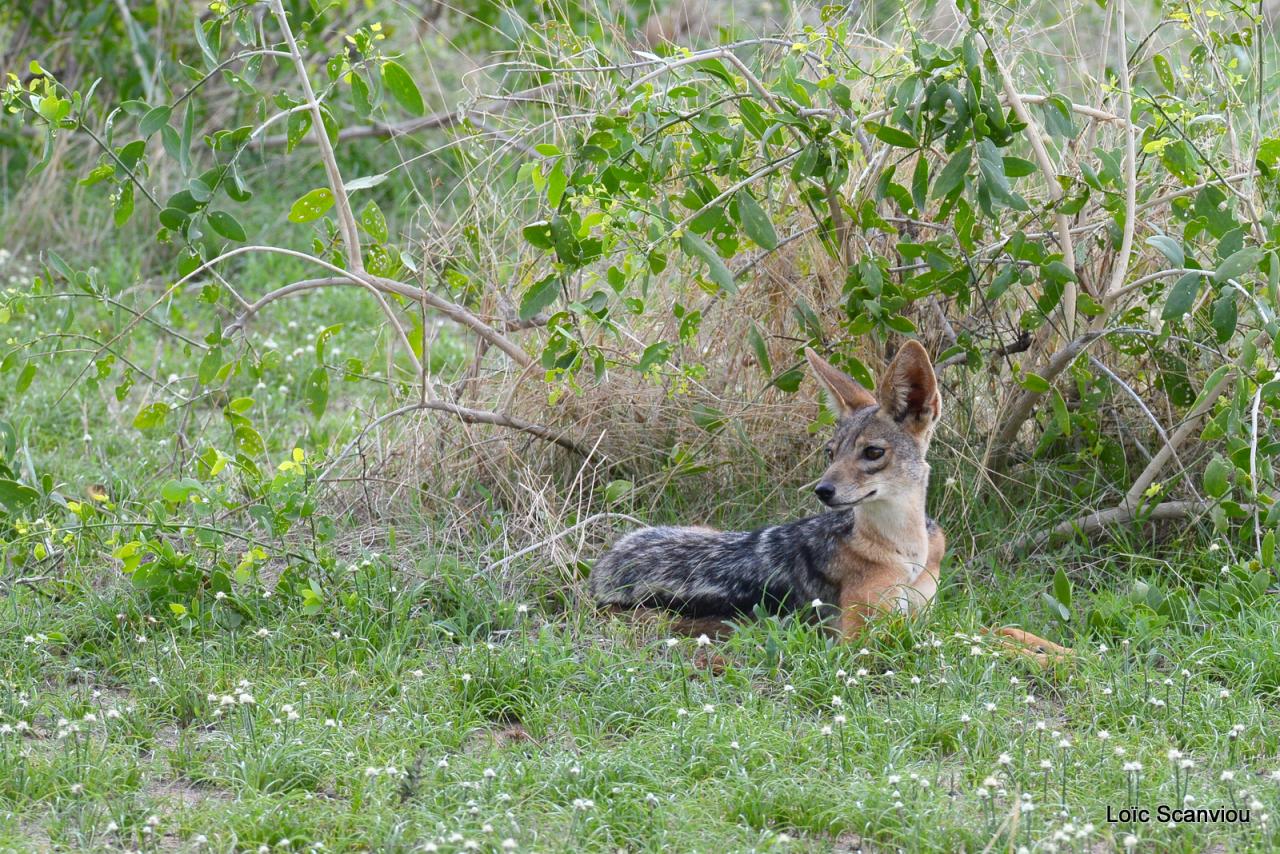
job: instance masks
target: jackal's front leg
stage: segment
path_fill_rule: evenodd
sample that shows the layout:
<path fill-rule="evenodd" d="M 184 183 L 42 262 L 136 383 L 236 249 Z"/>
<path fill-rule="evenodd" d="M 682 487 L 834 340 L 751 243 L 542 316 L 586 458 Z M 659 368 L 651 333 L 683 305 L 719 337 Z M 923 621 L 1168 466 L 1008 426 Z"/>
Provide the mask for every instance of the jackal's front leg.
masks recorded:
<path fill-rule="evenodd" d="M 1014 627 L 1001 627 L 996 629 L 987 629 L 983 631 L 996 637 L 1002 647 L 1011 652 L 1031 658 L 1044 668 L 1052 663 L 1066 662 L 1074 657 L 1074 650 Z"/>

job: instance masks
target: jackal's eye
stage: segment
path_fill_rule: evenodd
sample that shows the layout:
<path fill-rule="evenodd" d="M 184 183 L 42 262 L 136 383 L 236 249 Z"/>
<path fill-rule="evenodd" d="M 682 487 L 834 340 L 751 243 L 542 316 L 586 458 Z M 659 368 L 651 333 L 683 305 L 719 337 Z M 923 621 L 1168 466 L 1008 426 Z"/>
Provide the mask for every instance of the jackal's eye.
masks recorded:
<path fill-rule="evenodd" d="M 828 461 L 832 460 L 834 456 L 834 447 L 832 443 L 828 443 L 824 448 L 826 457 Z"/>
<path fill-rule="evenodd" d="M 876 446 L 867 446 L 862 453 L 863 458 L 869 460 L 879 460 L 885 453 L 884 448 Z"/>

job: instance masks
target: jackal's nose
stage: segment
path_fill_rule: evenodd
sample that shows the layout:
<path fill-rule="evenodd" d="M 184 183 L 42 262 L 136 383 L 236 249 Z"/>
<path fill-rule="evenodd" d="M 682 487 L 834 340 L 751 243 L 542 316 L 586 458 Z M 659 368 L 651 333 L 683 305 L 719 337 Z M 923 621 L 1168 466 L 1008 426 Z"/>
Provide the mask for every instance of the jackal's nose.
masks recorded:
<path fill-rule="evenodd" d="M 815 495 L 824 503 L 829 504 L 834 497 L 837 489 L 832 484 L 825 482 L 821 482 L 815 488 Z"/>

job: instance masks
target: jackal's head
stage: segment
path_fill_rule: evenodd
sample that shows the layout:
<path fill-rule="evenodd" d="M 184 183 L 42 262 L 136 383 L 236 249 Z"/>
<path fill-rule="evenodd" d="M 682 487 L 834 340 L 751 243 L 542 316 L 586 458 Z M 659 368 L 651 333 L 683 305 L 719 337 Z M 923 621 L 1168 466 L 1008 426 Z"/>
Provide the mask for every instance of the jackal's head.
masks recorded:
<path fill-rule="evenodd" d="M 890 501 L 922 494 L 930 471 L 925 459 L 932 432 L 942 408 L 934 371 L 927 353 L 917 341 L 908 340 L 885 371 L 874 394 L 808 348 L 805 354 L 838 419 L 834 436 L 827 446 L 829 465 L 814 491 L 823 503 L 836 509 L 866 502 Z"/>

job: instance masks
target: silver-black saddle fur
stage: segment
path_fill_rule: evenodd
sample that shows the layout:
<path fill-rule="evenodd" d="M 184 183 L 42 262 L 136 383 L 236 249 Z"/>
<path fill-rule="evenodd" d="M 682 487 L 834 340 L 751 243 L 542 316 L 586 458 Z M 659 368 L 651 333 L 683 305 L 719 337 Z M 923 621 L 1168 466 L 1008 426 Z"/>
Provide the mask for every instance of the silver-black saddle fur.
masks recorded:
<path fill-rule="evenodd" d="M 723 532 L 700 528 L 670 527 L 645 528 L 626 535 L 594 565 L 589 581 L 592 594 L 601 605 L 624 608 L 657 607 L 669 609 L 690 617 L 728 617 L 751 613 L 759 606 L 769 613 L 784 613 L 811 606 L 815 599 L 832 606 L 837 602 L 839 579 L 828 573 L 835 569 L 837 544 L 850 537 L 856 524 L 856 510 L 851 508 L 745 532 Z"/>

